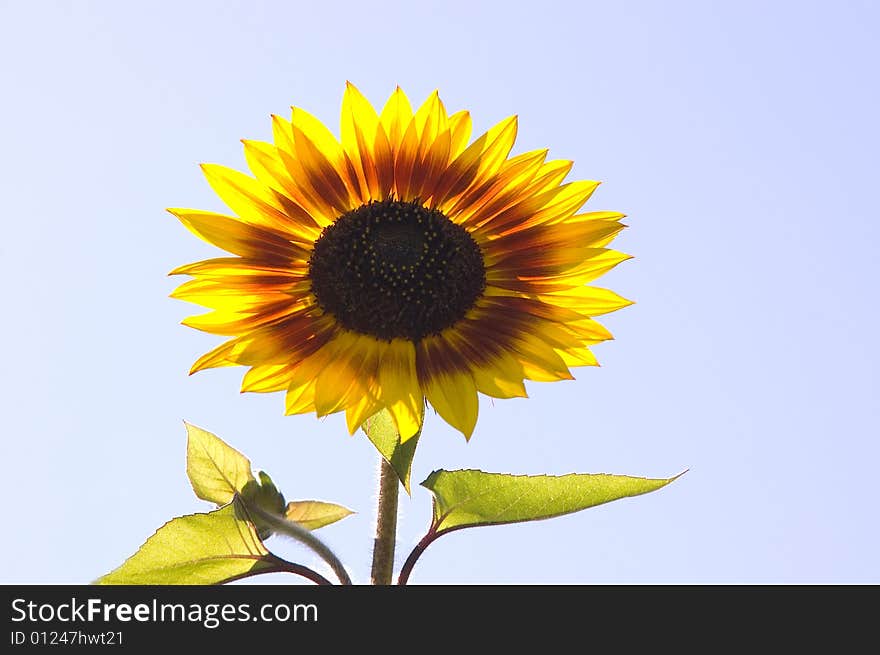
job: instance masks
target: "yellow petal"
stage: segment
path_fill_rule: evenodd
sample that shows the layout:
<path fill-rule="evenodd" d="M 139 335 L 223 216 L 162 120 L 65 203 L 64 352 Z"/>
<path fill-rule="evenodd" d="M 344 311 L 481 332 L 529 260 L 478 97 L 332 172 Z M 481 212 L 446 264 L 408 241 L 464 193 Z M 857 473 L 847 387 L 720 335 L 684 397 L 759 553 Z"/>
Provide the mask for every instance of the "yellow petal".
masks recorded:
<path fill-rule="evenodd" d="M 604 274 L 624 261 L 632 259 L 632 255 L 606 248 L 597 248 L 592 251 L 582 264 L 565 274 L 578 284 L 583 284 L 591 281 Z"/>
<path fill-rule="evenodd" d="M 490 396 L 497 398 L 528 397 L 523 382 L 523 372 L 522 367 L 510 353 L 502 352 L 492 358 L 491 364 L 476 366 L 472 369 L 474 380 L 478 391 Z"/>
<path fill-rule="evenodd" d="M 545 163 L 539 170 L 525 192 L 527 195 L 537 195 L 553 189 L 559 186 L 570 171 L 573 165 L 573 161 L 569 160 L 552 160 Z"/>
<path fill-rule="evenodd" d="M 308 413 L 314 410 L 315 379 L 313 379 L 299 384 L 291 384 L 288 389 L 285 399 L 285 415 Z"/>
<path fill-rule="evenodd" d="M 588 348 L 585 347 L 577 350 L 567 351 L 560 351 L 559 354 L 567 366 L 599 366 L 598 362 L 593 354 Z"/>
<path fill-rule="evenodd" d="M 584 286 L 561 293 L 556 293 L 542 297 L 546 302 L 570 307 L 587 316 L 595 316 L 605 314 L 632 305 L 633 301 L 627 299 L 610 290 L 598 287 Z"/>
<path fill-rule="evenodd" d="M 353 435 L 361 426 L 366 419 L 375 414 L 383 408 L 378 399 L 369 395 L 365 395 L 360 398 L 356 404 L 349 406 L 346 410 L 346 424 L 350 435 Z"/>
<path fill-rule="evenodd" d="M 387 101 L 380 115 L 380 122 L 386 134 L 393 153 L 396 155 L 406 131 L 412 121 L 412 109 L 408 99 L 403 91 L 398 86 Z"/>
<path fill-rule="evenodd" d="M 257 392 L 262 393 L 280 391 L 288 388 L 290 383 L 290 375 L 292 370 L 299 362 L 295 362 L 290 364 L 268 365 L 256 366 L 249 369 L 242 379 L 241 392 Z"/>
<path fill-rule="evenodd" d="M 257 180 L 237 171 L 215 164 L 202 164 L 201 167 L 211 187 L 242 221 L 275 231 L 285 235 L 292 229 L 296 229 L 300 223 L 287 214 L 284 206 L 279 199 L 277 194 Z"/>
<path fill-rule="evenodd" d="M 440 373 L 430 378 L 425 387 L 425 395 L 430 403 L 446 422 L 461 432 L 469 440 L 476 425 L 479 405 L 476 386 L 472 374 L 468 371 L 456 371 L 447 373 Z"/>
<path fill-rule="evenodd" d="M 379 384 L 382 403 L 388 408 L 394 419 L 403 442 L 414 436 L 420 427 L 422 415 L 421 409 L 422 395 L 416 373 L 415 360 L 415 349 L 412 342 L 404 339 L 395 339 L 384 347 L 379 366 Z"/>
<path fill-rule="evenodd" d="M 216 347 L 196 360 L 189 372 L 190 375 L 204 369 L 217 367 L 232 366 L 238 363 L 232 356 L 233 350 L 239 342 L 239 339 L 232 339 Z"/>
<path fill-rule="evenodd" d="M 556 351 L 539 338 L 531 335 L 524 335 L 514 342 L 515 356 L 522 365 L 526 379 L 538 381 L 553 381 L 573 378 L 564 361 Z"/>
<path fill-rule="evenodd" d="M 449 117 L 448 123 L 450 134 L 450 160 L 457 158 L 465 149 L 470 138 L 472 127 L 472 121 L 468 111 L 459 111 Z"/>
<path fill-rule="evenodd" d="M 595 320 L 586 318 L 579 321 L 571 323 L 567 323 L 565 327 L 575 333 L 584 342 L 596 343 L 613 339 L 613 336 L 609 330 Z"/>
<path fill-rule="evenodd" d="M 387 406 L 397 428 L 401 443 L 404 443 L 418 434 L 422 426 L 423 414 L 413 414 L 408 402 L 398 401 L 397 403 Z"/>
<path fill-rule="evenodd" d="M 375 396 L 378 369 L 379 351 L 376 340 L 368 336 L 347 332 L 343 332 L 335 341 L 328 365 L 317 374 L 315 393 L 315 401 L 316 413 L 321 416 L 340 411 L 358 403 L 360 399 L 366 396 Z"/>
<path fill-rule="evenodd" d="M 439 93 L 435 90 L 426 100 L 413 117 L 413 122 L 417 128 L 419 136 L 418 159 L 424 162 L 431 148 L 438 136 L 448 130 L 448 120 L 445 108 L 439 97 Z"/>

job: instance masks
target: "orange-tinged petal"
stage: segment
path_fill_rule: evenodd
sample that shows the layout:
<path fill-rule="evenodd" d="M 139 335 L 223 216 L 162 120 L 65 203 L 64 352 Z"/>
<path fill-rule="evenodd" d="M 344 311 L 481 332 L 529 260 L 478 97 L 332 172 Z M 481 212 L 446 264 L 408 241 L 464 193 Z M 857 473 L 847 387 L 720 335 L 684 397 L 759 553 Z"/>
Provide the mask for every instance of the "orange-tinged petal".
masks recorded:
<path fill-rule="evenodd" d="M 500 258 L 493 254 L 493 261 L 487 273 L 487 280 L 497 286 L 503 286 L 499 280 L 515 275 L 526 278 L 557 276 L 578 267 L 594 249 L 590 242 L 584 245 L 572 241 L 557 247 L 537 246 L 532 249 L 520 249 L 504 255 Z M 614 235 L 623 228 L 617 223 L 606 228 L 606 234 Z"/>
<path fill-rule="evenodd" d="M 271 144 L 249 140 L 242 140 L 246 160 L 250 169 L 259 181 L 276 192 L 275 197 L 286 213 L 292 220 L 288 228 L 294 236 L 301 235 L 312 242 L 320 233 L 320 229 L 324 223 L 310 214 L 299 202 L 303 195 L 285 167 L 277 147 Z"/>
<path fill-rule="evenodd" d="M 547 154 L 547 150 L 538 150 L 521 154 L 505 161 L 496 175 L 489 178 L 484 184 L 465 193 L 449 208 L 450 215 L 454 216 L 457 223 L 467 226 L 479 226 L 505 209 L 522 200 L 524 190 L 540 168 Z"/>
<path fill-rule="evenodd" d="M 592 181 L 578 181 L 561 186 L 536 196 L 532 196 L 496 215 L 491 220 L 485 221 L 475 230 L 475 234 L 487 239 L 496 238 L 514 232 L 546 223 L 558 223 L 572 216 L 589 198 L 598 186 L 600 182 Z"/>
<path fill-rule="evenodd" d="M 416 199 L 411 187 L 413 171 L 417 163 L 419 143 L 418 129 L 415 121 L 411 121 L 404 134 L 395 153 L 394 170 L 394 187 L 397 198 L 404 201 Z"/>
<path fill-rule="evenodd" d="M 465 149 L 449 166 L 437 183 L 433 203 L 444 211 L 453 199 L 471 186 L 481 183 L 486 177 L 496 172 L 509 153 L 516 138 L 517 124 L 517 116 L 511 116 L 494 126 Z"/>
<path fill-rule="evenodd" d="M 379 166 L 390 167 L 393 159 L 387 137 L 380 124 L 378 115 L 372 106 L 352 84 L 347 82 L 342 104 L 341 121 L 341 136 L 342 146 L 357 171 L 359 181 L 368 194 L 368 199 L 383 199 L 390 190 L 390 182 L 387 186 L 383 185 L 389 176 L 380 176 Z"/>
<path fill-rule="evenodd" d="M 305 280 L 308 272 L 307 262 L 303 262 L 302 266 L 296 269 L 291 266 L 272 266 L 267 264 L 259 259 L 235 257 L 223 257 L 199 261 L 178 267 L 172 270 L 168 275 L 179 275 L 183 274 L 201 277 L 216 278 L 224 279 L 228 277 L 249 276 L 264 274 L 289 277 L 291 282 Z"/>
<path fill-rule="evenodd" d="M 270 324 L 252 331 L 246 335 L 246 340 L 235 350 L 235 356 L 240 363 L 252 366 L 266 364 L 280 364 L 305 357 L 318 350 L 332 338 L 337 330 L 334 321 L 326 315 L 315 315 L 311 313 L 299 313 L 285 318 L 275 324 Z"/>
<path fill-rule="evenodd" d="M 327 177 L 326 181 L 332 186 L 333 190 L 339 197 L 346 210 L 358 206 L 370 199 L 366 187 L 362 188 L 357 169 L 333 134 L 315 117 L 301 108 L 292 107 L 292 128 L 297 152 L 300 152 L 297 135 L 301 132 L 320 155 L 310 154 L 319 165 L 319 172 Z"/>
<path fill-rule="evenodd" d="M 633 258 L 630 255 L 606 248 L 591 248 L 585 252 L 584 261 L 579 265 L 559 274 L 551 276 L 526 276 L 517 271 L 501 272 L 490 267 L 487 273 L 487 280 L 493 286 L 521 293 L 534 294 L 557 292 L 565 292 L 594 280 L 624 261 Z"/>
<path fill-rule="evenodd" d="M 427 199 L 433 192 L 433 183 L 448 165 L 451 142 L 447 113 L 437 91 L 434 91 L 415 114 L 412 123 L 416 125 L 419 136 L 419 143 L 409 186 L 409 192 L 413 198 Z"/>
<path fill-rule="evenodd" d="M 200 275 L 178 286 L 176 290 L 172 292 L 171 297 L 183 299 L 188 299 L 193 296 L 221 295 L 246 297 L 253 294 L 272 296 L 274 294 L 286 294 L 290 300 L 294 294 L 305 297 L 309 294 L 311 285 L 309 280 L 280 274 L 252 271 L 251 274 L 225 275 Z"/>
<path fill-rule="evenodd" d="M 294 244 L 280 236 L 276 232 L 243 222 L 233 217 L 206 211 L 169 207 L 168 211 L 178 218 L 190 231 L 205 241 L 237 255 L 253 259 L 260 259 L 270 265 L 282 265 L 286 262 L 295 262 L 308 258 L 309 253 L 300 246 Z"/>
<path fill-rule="evenodd" d="M 531 260 L 540 260 L 539 251 L 550 253 L 567 246 L 574 245 L 582 250 L 595 248 L 597 244 L 625 229 L 623 224 L 615 221 L 585 221 L 583 222 L 565 222 L 549 225 L 545 224 L 514 231 L 510 231 L 495 239 L 487 239 L 483 244 L 483 250 L 490 262 L 502 262 L 525 255 Z M 552 255 L 545 260 L 552 260 Z M 583 261 L 582 257 L 576 263 Z"/>
<path fill-rule="evenodd" d="M 278 157 L 295 187 L 289 191 L 292 198 L 309 213 L 318 225 L 324 226 L 333 222 L 338 214 L 331 204 L 312 186 L 307 173 L 302 164 L 297 158 L 293 135 L 293 127 L 289 121 L 277 115 L 272 115 L 273 133 Z"/>
<path fill-rule="evenodd" d="M 577 312 L 565 307 L 561 307 L 537 299 L 513 296 L 498 296 L 494 297 L 485 297 L 480 306 L 485 317 L 496 316 L 500 319 L 514 325 L 524 320 L 530 323 L 523 331 L 527 333 L 564 323 L 582 320 L 584 316 Z M 534 320 L 539 318 L 540 324 Z"/>
<path fill-rule="evenodd" d="M 232 336 L 246 333 L 270 323 L 274 323 L 303 309 L 305 301 L 298 299 L 290 299 L 281 302 L 269 303 L 264 300 L 257 311 L 251 312 L 236 311 L 224 308 L 201 315 L 190 316 L 183 320 L 182 324 L 208 333 L 226 336 Z M 234 305 L 235 310 L 239 309 L 238 305 Z M 208 303 L 204 306 L 212 307 Z"/>
<path fill-rule="evenodd" d="M 296 159 L 301 165 L 310 186 L 320 195 L 321 199 L 341 215 L 362 203 L 352 199 L 352 191 L 344 179 L 346 175 L 341 147 L 331 136 L 327 138 L 322 132 L 318 132 L 315 124 L 320 125 L 314 117 L 295 107 L 292 128 Z M 359 196 L 359 189 L 355 188 L 353 192 Z"/>
<path fill-rule="evenodd" d="M 444 130 L 434 141 L 421 162 L 413 172 L 412 187 L 412 195 L 424 201 L 428 201 L 433 197 L 435 190 L 435 183 L 448 165 L 451 142 L 450 130 Z"/>

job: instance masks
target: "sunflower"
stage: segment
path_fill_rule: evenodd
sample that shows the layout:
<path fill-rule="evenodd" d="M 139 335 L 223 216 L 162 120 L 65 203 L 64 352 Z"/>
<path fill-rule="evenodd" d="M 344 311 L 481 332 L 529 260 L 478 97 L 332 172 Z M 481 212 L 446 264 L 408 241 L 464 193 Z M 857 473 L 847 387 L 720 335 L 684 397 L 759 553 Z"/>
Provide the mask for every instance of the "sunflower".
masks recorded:
<path fill-rule="evenodd" d="M 344 410 L 349 432 L 353 434 L 366 418 L 387 408 L 405 441 L 419 431 L 426 400 L 446 422 L 470 438 L 477 422 L 479 393 L 496 398 L 526 397 L 524 382 L 572 379 L 570 367 L 598 364 L 588 346 L 613 338 L 607 329 L 591 318 L 632 304 L 614 292 L 587 284 L 630 256 L 606 247 L 622 228 L 623 214 L 606 211 L 576 213 L 600 184 L 595 181 L 564 182 L 573 162 L 547 159 L 547 149 L 510 156 L 517 130 L 517 117 L 506 118 L 471 143 L 471 118 L 466 110 L 448 115 L 436 91 L 414 113 L 404 92 L 396 88 L 379 114 L 353 85 L 347 84 L 342 105 L 340 141 L 311 114 L 294 106 L 291 121 L 273 115 L 273 143 L 243 140 L 246 161 L 254 177 L 211 163 L 201 166 L 209 183 L 235 215 L 190 209 L 168 209 L 195 235 L 233 255 L 185 265 L 170 273 L 193 276 L 171 294 L 213 310 L 184 320 L 184 325 L 231 338 L 197 360 L 190 371 L 233 365 L 247 366 L 241 391 L 262 392 L 286 391 L 286 414 L 314 412 L 320 417 Z"/>

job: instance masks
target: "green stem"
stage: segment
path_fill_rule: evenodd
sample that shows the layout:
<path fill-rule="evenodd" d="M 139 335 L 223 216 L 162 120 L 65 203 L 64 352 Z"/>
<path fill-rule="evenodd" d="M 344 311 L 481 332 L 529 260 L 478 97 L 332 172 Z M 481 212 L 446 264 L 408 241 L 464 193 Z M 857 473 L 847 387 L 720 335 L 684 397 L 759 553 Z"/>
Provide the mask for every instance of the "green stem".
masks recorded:
<path fill-rule="evenodd" d="M 342 585 L 351 585 L 352 581 L 341 562 L 331 550 L 308 530 L 293 522 L 265 511 L 255 505 L 248 505 L 247 510 L 256 515 L 271 526 L 275 532 L 287 535 L 307 546 L 323 559 L 331 568 Z"/>
<path fill-rule="evenodd" d="M 371 578 L 371 585 L 390 585 L 392 581 L 397 522 L 399 486 L 399 480 L 392 466 L 383 457 L 380 467 L 376 536 L 374 542 Z"/>

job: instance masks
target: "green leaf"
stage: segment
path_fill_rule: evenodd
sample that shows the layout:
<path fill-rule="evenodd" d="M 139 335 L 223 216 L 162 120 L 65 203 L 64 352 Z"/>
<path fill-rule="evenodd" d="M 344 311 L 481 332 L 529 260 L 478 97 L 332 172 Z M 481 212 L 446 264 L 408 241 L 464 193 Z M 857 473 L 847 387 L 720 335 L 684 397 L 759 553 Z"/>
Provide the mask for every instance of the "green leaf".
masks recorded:
<path fill-rule="evenodd" d="M 157 530 L 137 551 L 118 568 L 95 581 L 96 584 L 220 584 L 253 574 L 279 570 L 277 559 L 268 552 L 259 539 L 252 524 L 243 518 L 247 515 L 237 497 L 233 502 L 209 513 L 189 515 L 173 519 Z"/>
<path fill-rule="evenodd" d="M 511 523 L 545 519 L 578 511 L 625 497 L 635 496 L 657 490 L 677 478 L 652 479 L 603 474 L 571 474 L 560 476 L 538 475 L 534 476 L 488 473 L 477 470 L 452 471 L 436 470 L 421 484 L 434 494 L 434 516 L 432 528 L 437 534 L 460 528 Z"/>
<path fill-rule="evenodd" d="M 244 455 L 213 434 L 187 423 L 187 474 L 197 497 L 221 505 L 230 502 L 237 493 L 251 507 L 256 507 L 274 516 L 283 516 L 291 509 L 285 506 L 285 499 L 266 471 L 257 471 L 258 480 L 253 474 L 250 462 Z M 315 529 L 342 519 L 352 512 L 343 506 L 315 501 L 297 501 L 290 504 L 300 507 L 301 519 L 288 515 L 291 520 L 303 523 L 306 529 Z M 259 539 L 267 539 L 273 532 L 272 527 L 260 514 L 252 516 Z"/>
<path fill-rule="evenodd" d="M 288 503 L 284 513 L 285 518 L 296 523 L 309 530 L 314 530 L 336 522 L 352 514 L 352 510 L 336 504 L 313 500 L 304 500 L 302 501 L 292 501 Z"/>
<path fill-rule="evenodd" d="M 230 502 L 236 493 L 243 493 L 247 484 L 256 485 L 249 460 L 241 453 L 228 445 L 217 436 L 193 425 L 185 423 L 188 437 L 187 446 L 187 462 L 186 471 L 196 496 L 204 500 L 222 505 Z"/>
<path fill-rule="evenodd" d="M 410 478 L 412 462 L 420 435 L 421 429 L 417 434 L 401 444 L 400 436 L 390 413 L 386 408 L 369 418 L 363 423 L 362 428 L 381 455 L 393 468 L 408 494 L 411 494 L 410 483 Z"/>

